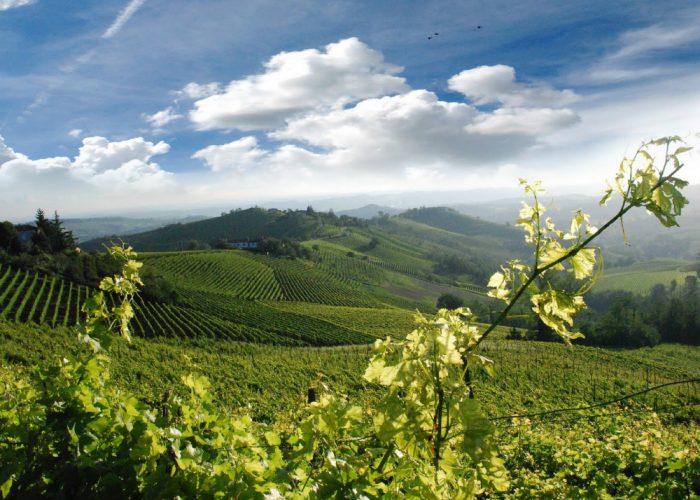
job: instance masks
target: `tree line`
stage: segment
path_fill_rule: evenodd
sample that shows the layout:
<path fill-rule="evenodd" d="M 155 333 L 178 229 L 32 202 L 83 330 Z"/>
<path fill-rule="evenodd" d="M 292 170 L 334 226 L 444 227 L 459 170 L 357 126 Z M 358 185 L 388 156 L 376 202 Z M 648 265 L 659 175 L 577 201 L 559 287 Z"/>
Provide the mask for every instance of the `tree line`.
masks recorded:
<path fill-rule="evenodd" d="M 588 302 L 591 309 L 581 317 L 580 329 L 586 333 L 586 339 L 581 339 L 584 344 L 615 347 L 631 347 L 652 346 L 662 342 L 700 345 L 700 289 L 697 276 L 688 275 L 682 284 L 672 281 L 668 287 L 662 284 L 654 285 L 647 295 L 636 294 L 626 291 L 613 291 L 596 293 L 589 295 Z"/>
<path fill-rule="evenodd" d="M 10 255 L 18 255 L 26 252 L 34 254 L 57 254 L 76 250 L 76 241 L 71 231 L 65 229 L 57 211 L 52 219 L 48 219 L 42 209 L 38 209 L 35 216 L 34 225 L 21 225 L 17 226 L 8 221 L 4 221 L 0 226 L 0 251 Z M 23 237 L 29 232 L 29 238 Z"/>
<path fill-rule="evenodd" d="M 104 275 L 112 275 L 119 270 L 119 264 L 110 255 L 100 252 L 82 252 L 71 231 L 67 229 L 56 211 L 51 219 L 46 217 L 44 210 L 38 208 L 33 223 L 16 225 L 9 221 L 0 222 L 0 263 L 21 269 L 42 272 L 47 274 L 60 276 L 72 282 L 96 288 Z M 143 298 L 169 303 L 179 303 L 179 296 L 167 280 L 147 269 L 143 274 L 149 284 L 142 289 Z"/>
<path fill-rule="evenodd" d="M 606 347 L 633 348 L 657 345 L 661 343 L 677 343 L 691 345 L 700 345 L 700 284 L 697 276 L 690 275 L 680 284 L 674 280 L 668 285 L 655 284 L 647 295 L 621 290 L 594 292 L 587 295 L 588 309 L 581 312 L 577 321 L 577 328 L 586 336 L 579 341 L 583 345 Z M 526 306 L 513 311 L 515 316 L 504 321 L 504 325 L 513 327 L 507 337 L 513 340 L 557 341 L 558 337 L 550 328 L 529 311 Z M 452 309 L 467 306 L 483 321 L 490 321 L 495 312 L 493 304 L 482 300 L 465 300 L 453 294 L 445 293 L 437 297 L 436 308 Z"/>

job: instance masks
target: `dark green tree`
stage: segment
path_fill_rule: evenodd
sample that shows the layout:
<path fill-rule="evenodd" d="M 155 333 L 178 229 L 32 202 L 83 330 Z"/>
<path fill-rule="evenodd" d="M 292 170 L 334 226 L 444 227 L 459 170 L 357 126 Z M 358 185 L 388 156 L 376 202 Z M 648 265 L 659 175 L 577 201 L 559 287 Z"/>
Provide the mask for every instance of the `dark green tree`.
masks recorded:
<path fill-rule="evenodd" d="M 54 253 L 58 253 L 69 250 L 73 250 L 75 248 L 76 244 L 75 240 L 71 231 L 64 229 L 63 225 L 63 221 L 61 221 L 57 212 L 55 210 L 53 219 L 50 223 L 49 237 L 51 244 L 51 251 Z"/>
<path fill-rule="evenodd" d="M 17 255 L 22 252 L 23 247 L 15 226 L 10 221 L 5 221 L 0 224 L 0 249 L 11 255 Z"/>
<path fill-rule="evenodd" d="M 51 222 L 46 218 L 43 209 L 38 208 L 35 217 L 35 224 L 36 228 L 31 240 L 32 241 L 33 249 L 36 253 L 51 253 Z"/>
<path fill-rule="evenodd" d="M 439 309 L 448 309 L 452 310 L 464 306 L 464 301 L 459 297 L 449 293 L 442 293 L 438 298 L 435 306 Z"/>

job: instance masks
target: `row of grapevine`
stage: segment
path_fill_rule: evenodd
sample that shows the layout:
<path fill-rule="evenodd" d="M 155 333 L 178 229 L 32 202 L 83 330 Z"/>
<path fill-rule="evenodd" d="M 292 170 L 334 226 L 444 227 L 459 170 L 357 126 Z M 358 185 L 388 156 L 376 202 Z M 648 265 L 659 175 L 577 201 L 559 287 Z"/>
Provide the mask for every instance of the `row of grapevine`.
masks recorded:
<path fill-rule="evenodd" d="M 267 341 L 263 338 L 255 342 L 282 344 L 299 344 L 317 346 L 327 346 L 353 344 L 364 344 L 372 342 L 374 338 L 368 334 L 341 326 L 314 317 L 276 309 L 266 304 L 249 301 L 237 300 L 227 296 L 210 292 L 185 292 L 185 299 L 188 305 L 194 307 L 211 316 L 215 316 L 225 320 L 252 328 L 264 329 L 267 335 L 275 335 L 276 341 Z"/>
<path fill-rule="evenodd" d="M 383 269 L 413 276 L 421 276 L 430 271 L 431 263 L 425 259 L 417 248 L 410 247 L 399 241 L 389 238 L 384 234 L 373 235 L 378 239 L 379 243 L 371 249 L 369 248 L 371 240 L 370 236 L 354 232 L 350 235 L 333 241 L 337 247 L 344 246 L 349 250 L 362 252 L 369 257 L 369 262 Z"/>
<path fill-rule="evenodd" d="M 608 400 L 669 381 L 700 377 L 700 347 L 664 344 L 648 349 L 616 351 L 580 346 L 571 349 L 557 343 L 503 340 L 499 336 L 488 340 L 481 353 L 495 361 L 495 377 L 489 377 L 478 371 L 471 373 L 476 396 L 491 416 L 518 414 L 565 407 L 576 407 Z M 163 386 L 176 373 L 187 373 L 188 367 L 182 364 L 182 353 L 191 356 L 203 373 L 219 373 L 215 381 L 216 392 L 223 398 L 222 403 L 234 406 L 253 401 L 257 415 L 266 419 L 294 407 L 320 371 L 331 377 L 335 391 L 366 397 L 372 389 L 356 383 L 363 373 L 371 353 L 368 345 L 310 348 L 301 349 L 278 345 L 231 342 L 192 344 L 164 341 L 154 338 L 146 342 L 137 340 L 139 348 L 122 357 L 120 363 L 130 362 L 123 370 L 122 378 L 133 378 L 136 372 L 149 373 L 150 386 L 144 387 L 134 378 L 132 387 L 145 390 L 155 398 L 163 395 Z M 72 330 L 29 325 L 12 325 L 0 321 L 0 359 L 17 355 L 23 364 L 54 358 L 73 337 Z M 700 384 L 673 386 L 638 396 L 626 407 L 633 412 L 639 403 L 659 407 L 700 402 Z M 651 355 L 662 361 L 652 362 L 640 359 Z M 235 370 L 221 370 L 222 366 L 236 366 Z M 71 338 L 57 343 L 55 336 Z M 26 337 L 38 340 L 26 343 Z"/>
<path fill-rule="evenodd" d="M 33 271 L 16 270 L 6 267 L 0 270 L 0 319 L 18 322 L 32 322 L 40 324 L 48 324 L 52 326 L 77 324 L 81 317 L 81 307 L 91 290 L 87 287 L 64 281 L 57 278 Z"/>
<path fill-rule="evenodd" d="M 486 295 L 488 292 L 488 288 L 483 286 L 478 285 L 471 283 L 459 283 L 458 286 L 460 288 L 476 294 L 482 295 Z"/>
<path fill-rule="evenodd" d="M 207 290 L 226 293 L 237 297 L 249 299 L 274 300 L 281 298 L 282 292 L 270 267 L 250 258 L 240 251 L 228 251 L 224 252 L 168 253 L 144 255 L 144 262 L 177 286 L 183 288 Z"/>
<path fill-rule="evenodd" d="M 299 301 L 323 304 L 367 307 L 376 306 L 376 302 L 361 292 L 330 279 L 326 274 L 316 270 L 303 273 L 294 272 L 286 269 L 275 269 L 275 276 L 283 291 L 284 299 L 291 301 Z"/>
<path fill-rule="evenodd" d="M 336 264 L 345 268 L 329 276 L 328 270 L 311 262 L 294 259 L 283 259 L 237 251 L 145 254 L 144 259 L 145 265 L 153 269 L 182 291 L 191 290 L 220 293 L 237 298 L 253 300 L 272 300 L 305 301 L 316 303 L 365 307 L 376 305 L 375 301 L 355 289 L 360 285 L 356 278 L 363 276 L 365 280 L 380 281 L 381 272 L 366 261 L 353 267 L 354 271 L 349 267 L 353 264 Z"/>
<path fill-rule="evenodd" d="M 69 282 L 53 276 L 31 271 L 16 270 L 7 267 L 0 270 L 0 320 L 27 323 L 45 324 L 53 327 L 75 325 L 82 320 L 82 305 L 94 289 Z M 247 324 L 238 323 L 189 308 L 144 301 L 139 299 L 134 305 L 136 315 L 132 324 L 133 331 L 136 335 L 149 338 L 159 336 L 182 338 L 201 338 L 223 339 L 281 345 L 309 345 L 308 341 L 297 340 L 292 336 L 284 336 L 256 327 L 251 321 Z"/>
<path fill-rule="evenodd" d="M 385 274 L 383 270 L 374 265 L 366 258 L 350 256 L 325 249 L 321 249 L 319 253 L 319 267 L 327 272 L 343 283 L 355 287 L 361 284 L 380 285 L 385 279 Z"/>
<path fill-rule="evenodd" d="M 399 263 L 393 262 L 387 262 L 379 259 L 371 258 L 368 262 L 382 269 L 407 275 L 415 277 L 419 277 L 424 276 L 424 273 L 420 273 L 417 269 L 406 264 Z"/>
<path fill-rule="evenodd" d="M 635 392 L 674 380 L 697 377 L 700 373 L 697 367 L 685 370 L 670 363 L 666 364 L 650 363 L 634 359 L 634 351 L 620 353 L 603 349 L 577 346 L 574 350 L 558 343 L 506 340 L 501 336 L 488 339 L 481 347 L 481 353 L 496 362 L 496 377 L 492 378 L 481 372 L 472 373 L 475 388 L 484 404 L 496 408 L 506 398 L 510 398 L 510 404 L 519 411 L 523 411 L 544 400 L 548 401 L 549 407 L 567 407 L 613 399 L 622 394 Z M 653 392 L 636 397 L 635 401 L 652 407 L 658 402 L 700 401 L 700 394 L 697 387 L 678 386 L 668 388 L 661 392 Z M 681 346 L 663 346 L 669 349 L 683 349 Z M 548 397 L 553 391 L 557 394 L 556 398 Z"/>
<path fill-rule="evenodd" d="M 423 250 L 412 243 L 405 241 L 398 237 L 389 236 L 390 232 L 385 230 L 377 232 L 370 230 L 369 233 L 372 237 L 378 238 L 380 242 L 377 247 L 378 249 L 382 247 L 391 249 L 393 253 L 400 253 L 406 256 L 418 259 L 422 259 L 423 255 Z"/>
<path fill-rule="evenodd" d="M 202 338 L 255 342 L 268 344 L 289 345 L 303 345 L 303 343 L 279 337 L 271 333 L 251 326 L 231 322 L 201 312 L 193 309 L 166 304 L 138 300 L 135 306 L 136 314 L 132 325 L 135 334 L 143 337 L 170 336 L 183 339 Z"/>
<path fill-rule="evenodd" d="M 267 255 L 237 251 L 215 251 L 145 254 L 144 259 L 146 265 L 161 275 L 181 291 L 188 290 L 219 293 L 235 298 L 266 301 L 276 300 L 357 307 L 378 307 L 380 302 L 366 293 L 366 286 L 380 287 L 388 280 L 387 271 L 419 278 L 424 274 L 410 264 L 404 263 L 394 254 L 395 262 L 382 260 L 374 256 L 349 256 L 341 245 L 324 241 L 317 241 L 316 261 L 272 257 Z M 485 289 L 476 285 L 466 284 L 460 288 L 474 293 L 483 294 Z"/>
<path fill-rule="evenodd" d="M 323 304 L 353 306 L 358 307 L 375 307 L 378 303 L 366 294 L 330 276 L 311 262 L 306 261 L 275 258 L 263 255 L 254 255 L 255 259 L 266 264 L 272 268 L 277 282 L 282 290 L 283 300 L 307 302 Z"/>
<path fill-rule="evenodd" d="M 159 336 L 182 338 L 200 338 L 223 339 L 289 346 L 310 345 L 322 346 L 370 343 L 374 338 L 364 332 L 320 319 L 292 312 L 278 311 L 266 305 L 244 300 L 236 300 L 224 294 L 184 289 L 182 293 L 188 307 L 137 300 L 135 304 L 136 315 L 132 324 L 133 331 L 136 335 L 149 338 Z M 52 276 L 30 271 L 15 270 L 8 267 L 0 269 L 0 319 L 15 322 L 45 324 L 52 326 L 65 326 L 77 324 L 82 318 L 81 306 L 94 290 Z"/>
<path fill-rule="evenodd" d="M 267 302 L 269 306 L 281 311 L 286 311 L 325 321 L 341 327 L 370 335 L 376 338 L 384 338 L 389 335 L 395 338 L 402 338 L 415 328 L 414 313 L 410 310 L 395 308 L 388 309 L 372 308 L 363 308 L 312 304 L 300 302 Z"/>

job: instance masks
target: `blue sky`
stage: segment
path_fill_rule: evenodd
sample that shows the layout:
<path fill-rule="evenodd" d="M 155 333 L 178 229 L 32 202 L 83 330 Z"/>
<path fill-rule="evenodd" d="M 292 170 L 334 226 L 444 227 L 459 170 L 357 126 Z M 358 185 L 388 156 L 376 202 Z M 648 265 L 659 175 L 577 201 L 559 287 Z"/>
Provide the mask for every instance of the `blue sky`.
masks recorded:
<path fill-rule="evenodd" d="M 402 2 L 109 0 L 80 2 L 57 0 L 0 0 L 0 218 L 27 219 L 38 206 L 68 215 L 210 206 L 243 206 L 278 199 L 302 199 L 349 193 L 513 187 L 520 176 L 541 178 L 558 192 L 589 191 L 611 174 L 615 164 L 642 140 L 661 134 L 680 134 L 695 144 L 700 125 L 700 8 L 696 1 L 656 2 L 541 1 L 535 2 L 438 1 Z M 688 180 L 699 182 L 697 152 L 688 157 Z"/>

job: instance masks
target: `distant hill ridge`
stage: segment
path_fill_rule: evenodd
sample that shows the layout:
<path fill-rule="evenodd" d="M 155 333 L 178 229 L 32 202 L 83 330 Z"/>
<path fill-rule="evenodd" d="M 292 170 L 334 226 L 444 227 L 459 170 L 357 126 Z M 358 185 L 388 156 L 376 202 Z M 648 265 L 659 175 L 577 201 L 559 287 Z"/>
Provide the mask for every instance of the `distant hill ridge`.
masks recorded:
<path fill-rule="evenodd" d="M 347 227 L 364 227 L 371 223 L 363 219 L 344 214 L 337 216 L 331 212 L 317 212 L 310 208 L 306 210 L 283 210 L 254 207 L 225 213 L 220 216 L 188 223 L 178 223 L 139 233 L 99 238 L 83 243 L 85 249 L 99 249 L 111 240 L 122 239 L 141 251 L 160 251 L 189 249 L 194 242 L 210 245 L 217 241 L 256 240 L 263 237 L 286 238 L 300 241 L 341 236 Z M 482 220 L 460 213 L 453 209 L 445 207 L 422 207 L 403 212 L 390 218 L 406 219 L 440 229 L 469 237 L 485 237 L 502 241 L 511 247 L 522 239 L 520 233 L 511 227 Z M 375 210 L 386 218 L 391 216 L 382 210 L 385 206 L 366 207 L 368 213 Z M 381 222 L 375 227 L 382 228 Z"/>
<path fill-rule="evenodd" d="M 475 217 L 463 214 L 452 208 L 446 207 L 419 207 L 421 208 L 410 209 L 400 214 L 403 217 L 428 225 L 463 235 L 472 236 L 488 236 L 500 238 L 510 241 L 517 240 L 518 242 L 522 240 L 522 234 L 511 227 L 504 224 L 498 224 L 493 222 L 485 221 Z"/>
<path fill-rule="evenodd" d="M 254 207 L 252 208 L 235 210 L 220 216 L 194 222 L 173 224 L 153 230 L 129 235 L 122 235 L 88 241 L 83 246 L 87 249 L 100 249 L 102 244 L 119 237 L 141 251 L 184 250 L 193 242 L 211 244 L 218 240 L 256 240 L 263 237 L 284 238 L 299 240 L 328 237 L 339 233 L 342 227 L 362 225 L 366 222 L 345 215 L 337 216 L 331 212 L 317 212 L 312 209 L 302 210 L 283 210 Z"/>
<path fill-rule="evenodd" d="M 400 214 L 403 210 L 392 207 L 375 204 L 370 204 L 357 208 L 340 211 L 339 214 L 364 219 L 371 219 L 380 216 L 381 214 L 396 215 Z"/>

